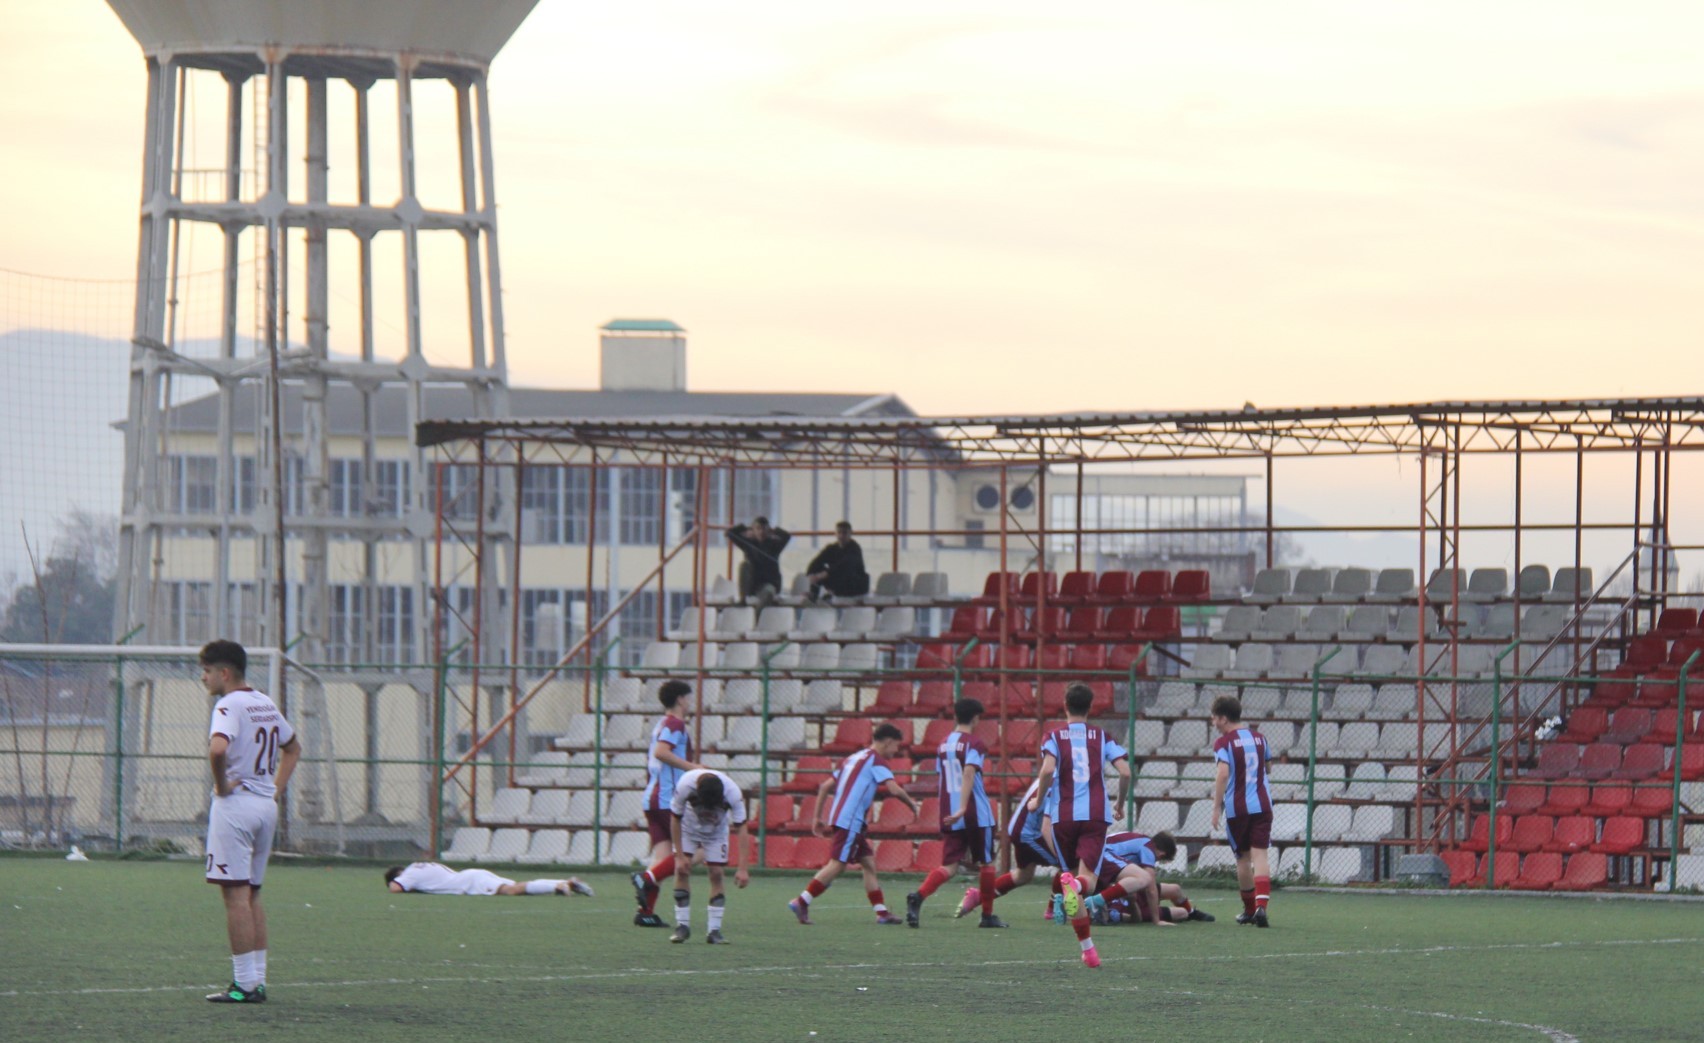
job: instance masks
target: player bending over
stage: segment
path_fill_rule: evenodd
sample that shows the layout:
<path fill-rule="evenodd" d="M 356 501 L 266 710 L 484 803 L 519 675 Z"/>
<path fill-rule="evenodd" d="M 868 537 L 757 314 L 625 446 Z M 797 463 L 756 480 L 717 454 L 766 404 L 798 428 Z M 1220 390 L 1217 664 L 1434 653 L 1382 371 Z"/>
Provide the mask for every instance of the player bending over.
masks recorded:
<path fill-rule="evenodd" d="M 903 733 L 889 722 L 875 728 L 872 745 L 847 757 L 818 790 L 812 832 L 819 837 L 832 834 L 831 855 L 798 898 L 787 904 L 800 923 L 810 925 L 809 907 L 849 865 L 856 863 L 862 870 L 864 886 L 878 924 L 889 925 L 904 923 L 887 910 L 875 868 L 873 851 L 866 835 L 869 812 L 878 791 L 890 798 L 900 800 L 916 812 L 919 804 L 899 786 L 886 762 L 898 753 Z M 836 788 L 832 804 L 825 799 L 831 786 Z"/>
<path fill-rule="evenodd" d="M 670 680 L 659 686 L 658 699 L 666 712 L 653 727 L 647 760 L 648 782 L 643 794 L 646 823 L 652 845 L 650 868 L 633 874 L 631 878 L 639 908 L 633 921 L 636 926 L 663 927 L 665 923 L 654 913 L 661 881 L 672 876 L 675 869 L 671 836 L 670 801 L 681 776 L 702 766 L 691 760 L 691 740 L 685 718 L 691 686 L 680 680 Z"/>
<path fill-rule="evenodd" d="M 742 792 L 729 776 L 718 770 L 697 768 L 684 774 L 676 785 L 671 802 L 671 838 L 675 867 L 675 907 L 676 927 L 669 941 L 683 944 L 690 936 L 690 876 L 694 863 L 705 863 L 710 885 L 707 944 L 727 944 L 721 932 L 725 903 L 724 870 L 728 862 L 731 826 L 740 827 L 734 839 L 735 884 L 743 890 L 749 883 L 749 872 L 745 864 L 748 841 L 748 823 Z"/>
<path fill-rule="evenodd" d="M 1126 901 L 1136 922 L 1149 922 L 1164 925 L 1186 920 L 1212 922 L 1215 918 L 1204 911 L 1195 909 L 1178 885 L 1158 882 L 1158 861 L 1175 859 L 1177 851 L 1175 840 L 1169 833 L 1161 832 L 1151 837 L 1136 832 L 1121 832 L 1108 836 L 1099 875 L 1105 885 L 1101 891 L 1085 900 L 1095 923 L 1107 923 L 1109 910 L 1117 903 Z M 1160 907 L 1161 898 L 1173 903 L 1170 907 Z"/>
<path fill-rule="evenodd" d="M 1064 881 L 1064 909 L 1079 941 L 1083 963 L 1093 969 L 1101 964 L 1091 936 L 1091 920 L 1078 895 L 1094 893 L 1105 840 L 1113 813 L 1113 799 L 1106 787 L 1107 768 L 1119 775 L 1121 791 L 1115 799 L 1121 804 L 1129 777 L 1126 750 L 1103 731 L 1087 722 L 1094 696 L 1089 686 L 1078 683 L 1068 686 L 1065 698 L 1068 724 L 1049 733 L 1041 744 L 1042 763 L 1038 775 L 1039 788 L 1029 801 L 1031 813 L 1042 810 L 1044 792 L 1046 805 L 1054 809 L 1053 828 L 1056 846 L 1066 865 L 1076 865 L 1075 881 Z"/>
<path fill-rule="evenodd" d="M 208 818 L 205 874 L 207 881 L 221 887 L 234 974 L 232 983 L 222 992 L 206 995 L 207 1001 L 225 1003 L 266 1002 L 267 923 L 260 893 L 277 823 L 279 794 L 283 792 L 303 751 L 292 727 L 269 697 L 251 688 L 246 681 L 246 650 L 237 642 L 222 639 L 209 642 L 200 652 L 201 679 L 206 692 L 216 700 L 211 715 L 208 755 L 214 790 Z"/>
<path fill-rule="evenodd" d="M 494 895 L 516 896 L 523 895 L 593 895 L 593 889 L 577 877 L 562 879 L 540 879 L 518 882 L 479 868 L 456 870 L 438 862 L 416 862 L 405 866 L 393 866 L 385 871 L 384 878 L 389 890 L 394 893 L 485 896 Z"/>
<path fill-rule="evenodd" d="M 1240 925 L 1269 926 L 1267 909 L 1270 893 L 1268 850 L 1273 816 L 1268 781 L 1268 748 L 1265 738 L 1257 731 L 1242 724 L 1240 699 L 1226 694 L 1215 699 L 1211 708 L 1211 723 L 1219 733 L 1212 746 L 1216 763 L 1211 828 L 1218 829 L 1223 811 L 1227 840 L 1236 858 L 1238 879 L 1244 910 L 1235 920 Z"/>
<path fill-rule="evenodd" d="M 942 863 L 928 874 L 918 891 L 907 895 L 905 920 L 909 927 L 919 928 L 922 903 L 956 874 L 961 862 L 969 861 L 978 867 L 982 910 L 980 928 L 1005 928 L 1006 924 L 992 913 L 995 896 L 995 816 L 985 790 L 982 774 L 987 752 L 983 743 L 971 733 L 984 711 L 983 703 L 973 698 L 963 698 L 954 703 L 956 728 L 941 742 L 937 750 L 937 781 L 941 812 L 940 829 L 944 839 Z"/>

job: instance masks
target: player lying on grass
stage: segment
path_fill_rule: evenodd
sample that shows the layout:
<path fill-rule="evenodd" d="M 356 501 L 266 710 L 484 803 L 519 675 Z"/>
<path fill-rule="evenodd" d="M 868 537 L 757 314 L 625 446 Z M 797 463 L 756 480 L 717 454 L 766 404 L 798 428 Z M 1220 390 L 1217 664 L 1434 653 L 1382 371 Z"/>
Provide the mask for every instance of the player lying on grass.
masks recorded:
<path fill-rule="evenodd" d="M 1186 920 L 1213 922 L 1213 916 L 1193 907 L 1177 884 L 1160 884 L 1158 877 L 1158 862 L 1174 859 L 1178 850 L 1170 833 L 1160 832 L 1151 837 L 1136 832 L 1120 832 L 1107 837 L 1098 877 L 1105 885 L 1100 892 L 1087 898 L 1084 903 L 1096 923 L 1114 922 L 1108 914 L 1117 903 L 1126 903 L 1127 919 L 1164 925 Z M 1173 903 L 1170 907 L 1161 907 L 1161 898 Z"/>
<path fill-rule="evenodd" d="M 889 722 L 874 729 L 871 746 L 851 755 L 818 788 L 812 831 L 816 836 L 828 836 L 832 828 L 831 855 L 798 898 L 787 904 L 801 925 L 810 925 L 809 907 L 851 863 L 861 867 L 866 894 L 880 925 L 893 925 L 905 922 L 888 911 L 877 875 L 872 848 L 866 835 L 870 810 L 878 792 L 903 802 L 915 813 L 920 805 L 898 785 L 886 761 L 897 754 L 903 737 L 899 729 Z M 831 786 L 836 788 L 833 802 L 826 799 Z"/>
<path fill-rule="evenodd" d="M 593 889 L 575 876 L 564 879 L 540 879 L 518 882 L 482 869 L 456 870 L 437 862 L 417 862 L 404 866 L 392 866 L 384 872 L 384 880 L 392 893 L 409 893 L 482 896 L 493 895 L 593 895 Z"/>
<path fill-rule="evenodd" d="M 907 895 L 906 922 L 909 927 L 919 928 L 922 903 L 956 874 L 961 861 L 975 864 L 979 870 L 979 900 L 982 910 L 979 928 L 1003 928 L 1008 926 L 992 912 L 997 892 L 994 866 L 996 819 L 981 776 L 987 755 L 985 745 L 972 732 L 985 711 L 983 704 L 974 698 L 963 698 L 954 703 L 955 729 L 937 746 L 937 778 L 941 813 L 940 828 L 944 839 L 942 863 L 929 873 L 917 891 Z"/>
<path fill-rule="evenodd" d="M 671 844 L 674 854 L 676 927 L 670 938 L 671 943 L 684 943 L 690 936 L 690 875 L 694 863 L 705 863 L 710 885 L 707 944 L 727 944 L 721 932 L 725 903 L 724 870 L 729 860 L 731 825 L 740 827 L 733 841 L 736 886 L 744 890 L 750 879 L 745 860 L 748 847 L 748 820 L 741 790 L 728 775 L 718 770 L 700 768 L 685 773 L 676 785 L 671 802 Z"/>

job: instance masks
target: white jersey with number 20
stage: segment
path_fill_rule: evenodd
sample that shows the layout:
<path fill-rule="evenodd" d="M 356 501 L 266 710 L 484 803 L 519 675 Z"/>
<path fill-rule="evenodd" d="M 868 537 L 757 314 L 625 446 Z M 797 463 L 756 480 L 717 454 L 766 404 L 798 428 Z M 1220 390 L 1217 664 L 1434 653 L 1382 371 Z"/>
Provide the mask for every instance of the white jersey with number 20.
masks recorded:
<path fill-rule="evenodd" d="M 226 753 L 226 778 L 233 789 L 241 788 L 260 796 L 271 797 L 276 795 L 275 777 L 280 748 L 288 744 L 294 736 L 294 730 L 268 696 L 253 689 L 241 689 L 226 694 L 214 704 L 209 735 L 224 735 L 229 743 Z"/>

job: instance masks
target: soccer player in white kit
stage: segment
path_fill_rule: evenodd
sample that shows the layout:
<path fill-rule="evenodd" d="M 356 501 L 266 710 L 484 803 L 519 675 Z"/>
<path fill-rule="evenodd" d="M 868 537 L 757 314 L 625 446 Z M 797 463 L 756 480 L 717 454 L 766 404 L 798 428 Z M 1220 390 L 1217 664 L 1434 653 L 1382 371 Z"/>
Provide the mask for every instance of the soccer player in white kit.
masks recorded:
<path fill-rule="evenodd" d="M 241 644 L 223 639 L 209 642 L 200 652 L 201 681 L 208 694 L 216 699 L 211 718 L 208 754 L 214 785 L 206 842 L 206 880 L 221 887 L 233 965 L 233 980 L 226 990 L 205 997 L 213 1003 L 265 1003 L 267 941 L 266 920 L 260 894 L 278 817 L 277 797 L 287 784 L 299 760 L 302 749 L 291 725 L 268 696 L 249 687 L 245 678 L 247 657 Z"/>
<path fill-rule="evenodd" d="M 495 895 L 593 895 L 593 889 L 575 876 L 564 879 L 538 879 L 521 882 L 502 877 L 488 870 L 473 868 L 459 871 L 437 862 L 417 862 L 404 866 L 393 866 L 385 872 L 384 877 L 389 890 L 394 893 L 411 893 L 484 896 Z"/>
<path fill-rule="evenodd" d="M 733 841 L 736 886 L 743 889 L 749 884 L 749 872 L 744 862 L 748 848 L 748 819 L 741 791 L 729 776 L 718 770 L 699 768 L 682 774 L 674 789 L 670 805 L 672 849 L 675 853 L 675 913 L 677 925 L 669 941 L 682 944 L 690 937 L 690 872 L 696 862 L 706 864 L 710 885 L 707 944 L 727 944 L 721 932 L 725 902 L 724 869 L 729 860 L 731 826 L 739 827 Z"/>

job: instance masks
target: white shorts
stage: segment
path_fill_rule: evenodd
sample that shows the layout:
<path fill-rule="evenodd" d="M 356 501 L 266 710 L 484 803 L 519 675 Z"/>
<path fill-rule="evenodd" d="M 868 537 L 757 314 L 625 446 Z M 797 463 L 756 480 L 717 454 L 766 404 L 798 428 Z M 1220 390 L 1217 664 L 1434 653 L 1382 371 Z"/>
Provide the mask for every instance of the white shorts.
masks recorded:
<path fill-rule="evenodd" d="M 458 890 L 449 893 L 477 896 L 488 896 L 497 894 L 499 887 L 516 882 L 487 870 L 472 868 L 459 871 L 456 875 L 455 883 Z"/>
<path fill-rule="evenodd" d="M 683 829 L 681 836 L 681 852 L 690 857 L 702 851 L 705 864 L 725 865 L 729 862 L 730 840 L 730 832 L 726 827 L 713 833 L 696 833 Z"/>
<path fill-rule="evenodd" d="M 261 796 L 239 789 L 229 796 L 213 798 L 210 810 L 206 846 L 206 880 L 217 884 L 246 883 L 257 887 L 262 884 L 270 854 L 277 820 L 278 806 L 274 798 Z"/>

